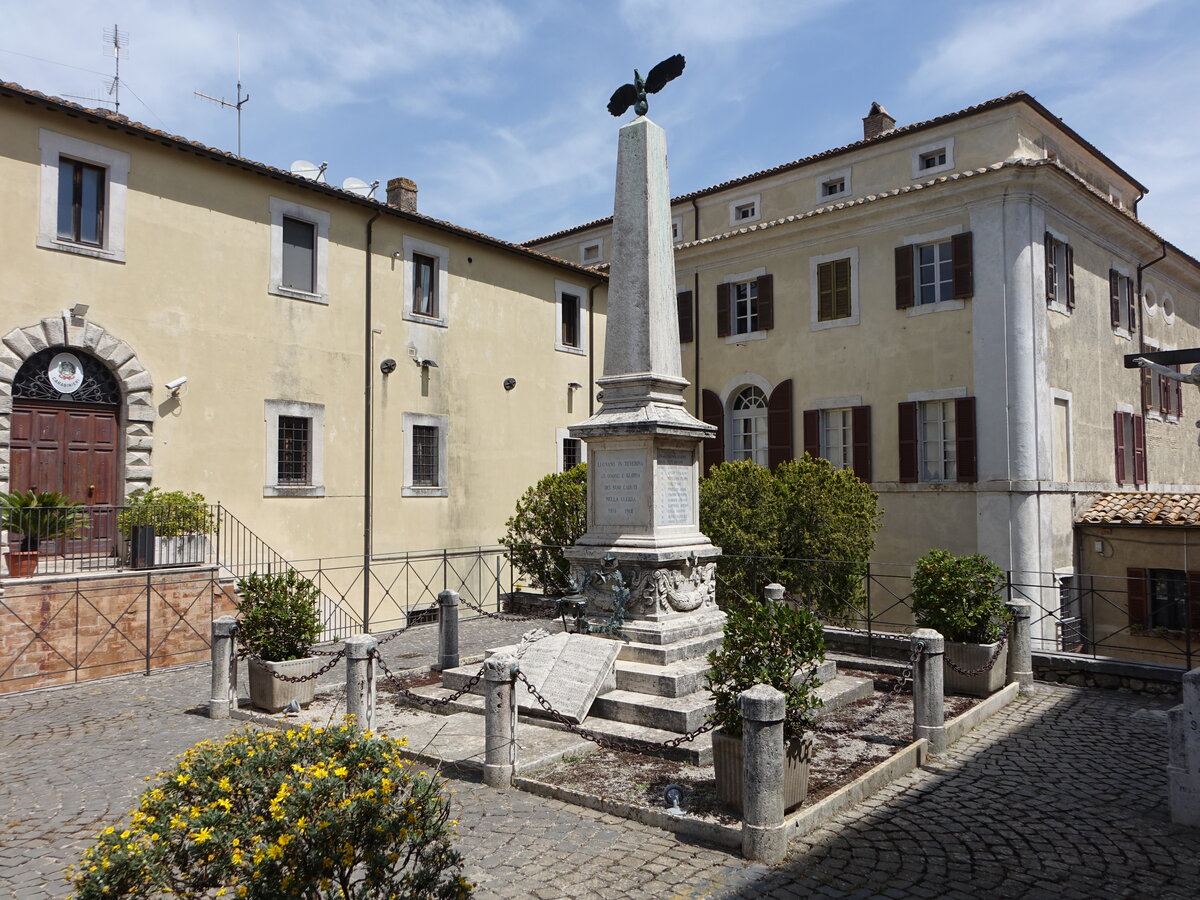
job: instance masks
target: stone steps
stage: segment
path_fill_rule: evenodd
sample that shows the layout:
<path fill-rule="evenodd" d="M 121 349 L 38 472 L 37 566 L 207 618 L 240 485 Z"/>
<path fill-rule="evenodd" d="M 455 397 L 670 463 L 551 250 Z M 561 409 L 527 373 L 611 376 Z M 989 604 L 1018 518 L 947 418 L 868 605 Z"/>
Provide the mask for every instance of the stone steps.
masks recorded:
<path fill-rule="evenodd" d="M 630 641 L 622 644 L 618 660 L 658 665 L 668 665 L 675 662 L 692 659 L 704 659 L 710 651 L 717 649 L 721 643 L 722 637 L 720 633 L 703 635 L 680 641 L 674 644 L 653 644 Z"/>
<path fill-rule="evenodd" d="M 616 689 L 663 697 L 681 697 L 701 691 L 707 688 L 706 674 L 710 670 L 707 660 L 703 658 L 681 660 L 663 665 L 628 661 L 618 658 L 616 665 Z"/>
<path fill-rule="evenodd" d="M 626 690 L 615 690 L 600 696 L 593 703 L 588 723 L 594 718 L 605 719 L 669 731 L 679 734 L 690 731 L 700 726 L 716 706 L 706 690 L 682 697 L 659 697 Z"/>

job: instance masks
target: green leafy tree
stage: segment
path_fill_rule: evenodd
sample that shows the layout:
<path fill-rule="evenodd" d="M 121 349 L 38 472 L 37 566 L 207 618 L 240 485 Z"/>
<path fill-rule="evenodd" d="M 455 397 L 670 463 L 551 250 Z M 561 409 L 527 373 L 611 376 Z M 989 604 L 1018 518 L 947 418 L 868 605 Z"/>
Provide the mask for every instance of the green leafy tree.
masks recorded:
<path fill-rule="evenodd" d="M 989 644 L 999 640 L 1011 617 L 1001 595 L 1005 582 L 1004 573 L 987 557 L 980 553 L 959 557 L 941 549 L 932 549 L 915 563 L 912 581 L 912 606 L 916 623 L 920 626 L 937 630 L 950 642 Z"/>
<path fill-rule="evenodd" d="M 282 573 L 262 574 L 254 573 L 237 581 L 239 598 L 235 601 L 240 615 L 237 635 L 243 654 L 274 662 L 305 658 L 320 634 L 319 589 L 316 584 L 293 569 Z"/>
<path fill-rule="evenodd" d="M 506 534 L 499 539 L 499 543 L 506 547 L 513 567 L 531 578 L 547 595 L 556 596 L 568 592 L 569 566 L 560 548 L 572 545 L 586 530 L 586 464 L 582 463 L 565 472 L 547 475 L 525 491 L 518 501 L 514 515 L 506 521 Z"/>

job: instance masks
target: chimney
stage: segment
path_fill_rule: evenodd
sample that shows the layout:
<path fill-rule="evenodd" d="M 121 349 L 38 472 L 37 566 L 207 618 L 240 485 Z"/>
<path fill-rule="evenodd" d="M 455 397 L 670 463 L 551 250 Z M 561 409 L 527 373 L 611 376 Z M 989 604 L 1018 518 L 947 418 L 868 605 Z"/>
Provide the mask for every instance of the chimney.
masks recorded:
<path fill-rule="evenodd" d="M 879 102 L 873 102 L 867 117 L 863 118 L 864 139 L 868 140 L 894 128 L 896 121 Z M 389 203 L 391 189 L 389 184 Z"/>
<path fill-rule="evenodd" d="M 417 196 L 418 188 L 415 182 L 407 178 L 400 177 L 390 179 L 387 184 L 387 204 L 404 212 L 417 213 Z"/>

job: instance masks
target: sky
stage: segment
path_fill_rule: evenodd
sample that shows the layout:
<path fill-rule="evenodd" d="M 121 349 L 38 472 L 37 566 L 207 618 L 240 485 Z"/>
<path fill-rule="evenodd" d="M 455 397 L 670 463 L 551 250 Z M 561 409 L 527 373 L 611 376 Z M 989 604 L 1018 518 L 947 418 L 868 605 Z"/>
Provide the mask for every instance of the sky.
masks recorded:
<path fill-rule="evenodd" d="M 611 214 L 618 127 L 604 107 L 615 88 L 675 52 L 687 57 L 685 74 L 650 99 L 650 116 L 667 130 L 672 194 L 678 195 L 858 140 L 871 102 L 878 101 L 904 126 L 1019 90 L 1027 91 L 1151 190 L 1138 209 L 1144 222 L 1184 250 L 1200 256 L 1200 168 L 1195 165 L 1200 137 L 1200 60 L 1192 47 L 1200 35 L 1200 4 L 1189 0 L 739 0 L 291 0 L 112 0 L 108 2 L 0 0 L 0 79 L 91 106 L 108 99 L 114 59 L 105 53 L 105 29 L 128 33 L 128 57 L 121 60 L 121 114 L 156 128 L 229 151 L 237 148 L 236 115 L 193 94 L 196 90 L 234 102 L 239 69 L 248 100 L 242 114 L 242 156 L 285 169 L 298 159 L 329 163 L 327 179 L 337 185 L 350 175 L 370 182 L 404 175 L 418 183 L 420 212 L 508 240 L 526 240 Z"/>

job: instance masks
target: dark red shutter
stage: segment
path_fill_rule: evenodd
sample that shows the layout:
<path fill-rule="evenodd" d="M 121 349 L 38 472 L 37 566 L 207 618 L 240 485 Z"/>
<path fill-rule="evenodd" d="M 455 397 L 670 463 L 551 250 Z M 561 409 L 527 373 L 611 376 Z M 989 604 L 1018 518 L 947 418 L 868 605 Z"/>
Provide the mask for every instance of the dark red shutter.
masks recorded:
<path fill-rule="evenodd" d="M 1171 400 L 1173 393 L 1171 386 L 1171 380 L 1162 375 L 1157 375 L 1159 382 L 1159 411 L 1164 417 L 1169 414 L 1171 407 Z"/>
<path fill-rule="evenodd" d="M 1174 379 L 1171 387 L 1173 388 L 1175 404 L 1174 414 L 1181 420 L 1183 416 L 1182 397 L 1182 382 Z M 1177 364 L 1173 367 L 1176 372 L 1181 372 L 1181 366 Z"/>
<path fill-rule="evenodd" d="M 1146 568 L 1127 568 L 1127 601 L 1129 621 L 1130 626 L 1138 625 L 1144 627 L 1149 625 L 1148 606 L 1148 574 Z"/>
<path fill-rule="evenodd" d="M 899 428 L 899 481 L 904 482 L 917 482 L 919 478 L 918 429 L 918 404 L 914 402 L 902 402 L 898 404 Z"/>
<path fill-rule="evenodd" d="M 952 245 L 953 291 L 952 295 L 954 299 L 965 299 L 970 298 L 974 295 L 973 276 L 973 239 L 971 231 L 952 236 L 951 241 Z"/>
<path fill-rule="evenodd" d="M 1145 437 L 1145 418 L 1141 415 L 1132 415 L 1134 446 L 1134 478 L 1135 486 L 1139 484 L 1144 488 L 1147 484 L 1147 467 Z"/>
<path fill-rule="evenodd" d="M 679 329 L 679 338 L 681 343 L 686 343 L 694 341 L 693 296 L 692 291 L 684 291 L 677 294 L 677 302 Z"/>
<path fill-rule="evenodd" d="M 719 397 L 716 393 L 705 388 L 702 392 L 702 418 L 706 424 L 714 426 L 717 430 L 714 436 L 705 440 L 703 446 L 705 474 L 714 465 L 719 464 L 724 461 L 724 416 L 723 407 Z"/>
<path fill-rule="evenodd" d="M 896 309 L 902 309 L 912 307 L 914 303 L 914 248 L 911 244 L 895 248 L 895 267 Z"/>
<path fill-rule="evenodd" d="M 1128 324 L 1131 334 L 1136 327 L 1137 319 L 1137 299 L 1135 295 L 1133 279 L 1126 276 L 1125 280 L 1128 299 Z"/>
<path fill-rule="evenodd" d="M 1141 367 L 1140 373 L 1141 383 L 1141 391 L 1142 407 L 1144 411 L 1152 408 L 1153 400 L 1153 379 L 1158 377 L 1152 370 L 1146 367 Z M 1140 351 L 1143 355 L 1150 350 L 1143 342 L 1140 346 Z"/>
<path fill-rule="evenodd" d="M 1073 262 L 1073 250 L 1070 244 L 1066 244 L 1064 253 L 1067 272 L 1067 293 L 1066 304 L 1069 309 L 1074 309 L 1075 305 L 1075 280 Z"/>
<path fill-rule="evenodd" d="M 1114 328 L 1119 326 L 1120 322 L 1120 308 L 1121 304 L 1120 291 L 1120 283 L 1121 277 L 1116 270 L 1110 268 L 1109 273 L 1110 303 L 1110 316 L 1111 324 Z"/>
<path fill-rule="evenodd" d="M 1056 271 L 1054 246 L 1055 242 L 1053 237 L 1047 230 L 1044 235 L 1046 293 L 1047 302 L 1055 302 L 1056 298 Z"/>
<path fill-rule="evenodd" d="M 770 330 L 774 328 L 773 281 L 773 276 L 768 274 L 758 277 L 757 282 L 757 298 L 758 330 Z"/>
<path fill-rule="evenodd" d="M 1200 631 L 1200 572 L 1190 571 L 1187 573 L 1188 587 L 1188 620 L 1185 624 L 1192 632 Z"/>
<path fill-rule="evenodd" d="M 805 452 L 815 458 L 820 457 L 820 441 L 821 411 L 814 409 L 803 411 L 803 442 Z"/>
<path fill-rule="evenodd" d="M 768 403 L 767 423 L 768 429 L 768 465 L 773 469 L 782 462 L 794 458 L 793 441 L 793 381 L 789 379 L 778 384 L 769 396 Z"/>
<path fill-rule="evenodd" d="M 730 320 L 730 285 L 726 283 L 717 284 L 717 337 L 728 337 L 731 329 Z"/>
<path fill-rule="evenodd" d="M 973 482 L 977 480 L 977 454 L 975 402 L 974 396 L 955 399 L 956 466 L 957 470 L 957 482 Z"/>
<path fill-rule="evenodd" d="M 1125 413 L 1114 412 L 1114 437 L 1116 472 L 1116 482 L 1120 485 L 1126 482 L 1125 449 L 1126 451 L 1124 420 Z"/>
<path fill-rule="evenodd" d="M 872 479 L 871 462 L 871 406 L 858 406 L 852 408 L 852 416 L 853 468 L 855 473 L 862 481 L 870 483 Z"/>

